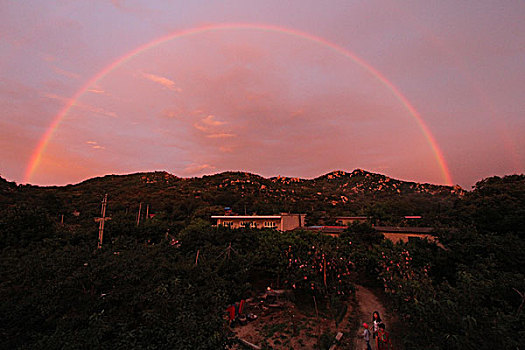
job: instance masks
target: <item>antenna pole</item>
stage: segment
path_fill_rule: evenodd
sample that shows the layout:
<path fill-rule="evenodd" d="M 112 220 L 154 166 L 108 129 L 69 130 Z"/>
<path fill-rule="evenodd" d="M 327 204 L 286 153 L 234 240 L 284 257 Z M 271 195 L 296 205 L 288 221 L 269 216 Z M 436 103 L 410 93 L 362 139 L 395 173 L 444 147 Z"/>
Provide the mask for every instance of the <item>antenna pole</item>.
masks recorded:
<path fill-rule="evenodd" d="M 99 222 L 99 229 L 98 242 L 97 249 L 101 249 L 102 247 L 103 239 L 104 225 L 106 220 L 110 220 L 112 218 L 106 216 L 107 199 L 108 195 L 106 193 L 102 202 L 101 211 L 101 217 L 99 218 L 95 218 L 95 222 Z"/>

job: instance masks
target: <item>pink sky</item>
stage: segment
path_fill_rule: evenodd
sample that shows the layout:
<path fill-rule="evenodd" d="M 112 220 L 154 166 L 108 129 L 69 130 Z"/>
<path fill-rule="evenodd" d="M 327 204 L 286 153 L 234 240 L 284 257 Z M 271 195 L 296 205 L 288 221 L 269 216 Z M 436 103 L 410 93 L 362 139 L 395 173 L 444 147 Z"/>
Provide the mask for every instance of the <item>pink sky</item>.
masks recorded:
<path fill-rule="evenodd" d="M 525 160 L 525 48 L 525 6 L 523 2 L 457 1 L 424 2 L 358 1 L 220 1 L 167 2 L 163 1 L 49 1 L 33 2 L 10 1 L 0 3 L 0 107 L 0 176 L 21 183 L 41 138 L 75 95 L 74 104 L 58 123 L 28 182 L 41 185 L 75 183 L 91 177 L 112 173 L 165 170 L 179 176 L 196 176 L 229 170 L 249 171 L 266 176 L 314 177 L 335 169 L 349 170 L 361 168 L 397 178 L 422 182 L 447 183 L 435 153 L 419 122 L 391 88 L 364 66 L 343 54 L 345 50 L 366 62 L 397 90 L 413 106 L 442 153 L 454 182 L 468 188 L 483 177 L 524 172 Z M 115 61 L 142 46 L 173 33 L 208 26 L 222 26 L 241 22 L 249 25 L 211 30 L 173 38 L 131 57 L 89 85 L 85 85 Z M 264 27 L 283 27 L 286 31 L 264 31 Z M 292 30 L 306 35 L 291 35 Z"/>

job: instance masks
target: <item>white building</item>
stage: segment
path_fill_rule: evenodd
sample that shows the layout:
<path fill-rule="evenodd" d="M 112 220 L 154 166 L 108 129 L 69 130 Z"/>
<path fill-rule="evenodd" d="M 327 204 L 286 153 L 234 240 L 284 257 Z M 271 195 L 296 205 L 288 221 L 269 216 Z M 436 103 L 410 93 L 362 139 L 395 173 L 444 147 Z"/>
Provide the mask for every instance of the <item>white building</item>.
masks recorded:
<path fill-rule="evenodd" d="M 281 231 L 288 231 L 304 227 L 306 214 L 296 214 L 282 213 L 278 215 L 233 215 L 211 216 L 212 219 L 216 219 L 218 225 L 234 228 L 248 227 L 261 229 L 264 228 L 269 228 Z"/>

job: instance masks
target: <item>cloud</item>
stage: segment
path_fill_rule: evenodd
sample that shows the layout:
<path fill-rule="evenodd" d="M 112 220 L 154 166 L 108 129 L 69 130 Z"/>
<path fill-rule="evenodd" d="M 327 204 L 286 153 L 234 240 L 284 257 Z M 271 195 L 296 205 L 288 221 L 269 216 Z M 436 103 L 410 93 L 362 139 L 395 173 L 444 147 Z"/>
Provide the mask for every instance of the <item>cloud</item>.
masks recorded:
<path fill-rule="evenodd" d="M 212 138 L 224 138 L 237 136 L 235 134 L 218 130 L 216 129 L 228 123 L 223 121 L 217 120 L 215 116 L 210 114 L 206 117 L 202 119 L 198 122 L 193 124 L 194 128 L 204 133 L 209 134 L 205 137 Z"/>
<path fill-rule="evenodd" d="M 234 137 L 237 135 L 230 133 L 217 133 L 215 134 L 210 134 L 206 135 L 206 137 L 211 138 L 229 138 Z"/>
<path fill-rule="evenodd" d="M 104 150 L 105 148 L 105 147 L 100 145 L 95 141 L 89 140 L 91 141 L 86 141 L 86 144 L 90 145 L 90 148 L 95 149 Z"/>
<path fill-rule="evenodd" d="M 209 115 L 201 121 L 204 122 L 202 123 L 212 126 L 218 126 L 226 124 L 226 122 L 216 120 L 214 115 Z"/>
<path fill-rule="evenodd" d="M 172 111 L 166 110 L 162 112 L 161 116 L 165 118 L 171 119 L 173 118 L 177 118 L 178 115 L 179 114 L 174 111 Z"/>
<path fill-rule="evenodd" d="M 62 69 L 58 67 L 54 66 L 53 69 L 55 72 L 63 76 L 73 79 L 80 79 L 81 77 L 79 74 Z"/>
<path fill-rule="evenodd" d="M 101 89 L 91 88 L 86 91 L 89 92 L 97 94 L 105 94 L 107 93 L 103 90 Z"/>
<path fill-rule="evenodd" d="M 183 171 L 186 175 L 190 175 L 199 173 L 203 171 L 204 170 L 208 170 L 212 171 L 212 170 L 216 169 L 216 167 L 212 165 L 208 164 L 192 164 L 183 169 Z"/>
<path fill-rule="evenodd" d="M 108 116 L 114 118 L 118 118 L 117 113 L 105 109 L 100 107 L 88 105 L 80 102 L 75 100 L 73 106 L 82 110 L 102 115 Z M 72 100 L 68 98 L 54 94 L 48 93 L 44 93 L 42 96 L 49 99 L 57 100 L 65 104 L 69 104 Z"/>
<path fill-rule="evenodd" d="M 196 123 L 193 125 L 197 130 L 201 131 L 205 133 L 209 131 L 209 129 L 208 128 L 197 123 Z"/>
<path fill-rule="evenodd" d="M 88 105 L 76 102 L 74 107 L 77 107 L 83 110 L 94 113 L 107 116 L 114 118 L 118 118 L 118 115 L 114 112 L 106 110 L 102 108 Z"/>
<path fill-rule="evenodd" d="M 165 77 L 147 73 L 142 73 L 143 77 L 151 81 L 161 85 L 170 90 L 178 92 L 182 92 L 182 89 L 176 86 L 174 81 L 171 80 Z"/>

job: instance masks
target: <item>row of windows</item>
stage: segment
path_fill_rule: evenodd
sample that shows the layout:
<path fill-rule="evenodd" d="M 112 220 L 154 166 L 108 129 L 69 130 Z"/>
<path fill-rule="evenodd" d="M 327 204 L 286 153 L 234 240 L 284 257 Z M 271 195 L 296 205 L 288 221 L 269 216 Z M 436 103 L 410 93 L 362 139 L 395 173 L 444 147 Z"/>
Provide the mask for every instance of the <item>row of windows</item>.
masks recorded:
<path fill-rule="evenodd" d="M 264 223 L 264 227 L 267 228 L 276 228 L 277 226 L 277 224 L 275 222 L 271 221 L 267 221 L 265 222 Z"/>
<path fill-rule="evenodd" d="M 257 228 L 258 226 L 259 225 L 255 222 L 251 221 L 244 221 L 240 222 L 240 227 L 246 227 Z M 277 228 L 278 224 L 272 221 L 266 221 L 262 224 L 264 228 Z M 233 227 L 233 221 L 224 221 L 223 223 L 222 221 L 222 226 L 229 227 Z"/>

